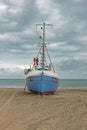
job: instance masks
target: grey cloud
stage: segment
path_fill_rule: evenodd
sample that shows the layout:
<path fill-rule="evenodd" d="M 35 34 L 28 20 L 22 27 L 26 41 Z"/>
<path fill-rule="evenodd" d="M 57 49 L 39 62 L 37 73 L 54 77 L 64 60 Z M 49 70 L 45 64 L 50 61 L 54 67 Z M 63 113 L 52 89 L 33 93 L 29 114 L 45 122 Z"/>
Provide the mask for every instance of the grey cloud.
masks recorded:
<path fill-rule="evenodd" d="M 64 1 L 58 0 L 51 0 L 46 2 L 39 0 L 32 1 L 32 0 L 27 1 L 23 0 L 0 0 L 0 3 L 4 4 L 5 7 L 4 10 L 1 10 L 0 14 L 0 64 L 1 72 L 0 70 L 1 76 L 5 76 L 6 75 L 1 73 L 4 71 L 7 72 L 7 77 L 11 77 L 11 76 L 15 77 L 19 76 L 19 75 L 23 77 L 22 72 L 23 71 L 16 73 L 18 72 L 10 72 L 10 69 L 6 70 L 5 65 L 10 66 L 6 68 L 12 68 L 10 67 L 13 65 L 21 65 L 30 64 L 33 62 L 32 58 L 36 55 L 37 51 L 37 45 L 40 41 L 36 39 L 36 34 L 35 28 L 36 30 L 35 24 L 44 22 L 49 23 L 54 25 L 52 30 L 48 28 L 46 30 L 47 35 L 46 40 L 51 45 L 48 45 L 48 49 L 51 56 L 52 56 L 52 60 L 61 78 L 68 78 L 71 76 L 72 79 L 76 74 L 75 78 L 79 78 L 79 76 L 83 78 L 84 76 L 87 77 L 86 73 L 87 67 L 86 68 L 87 62 L 86 64 L 87 57 L 86 59 L 87 53 L 87 37 L 86 39 L 87 33 L 87 27 L 86 22 L 87 24 L 87 19 L 86 14 L 87 10 L 86 5 L 87 7 L 87 2 L 86 0 L 80 1 L 82 0 L 68 0 Z M 36 4 L 38 3 L 39 1 L 41 5 Z M 39 38 L 39 33 L 37 35 Z M 42 10 L 45 9 L 44 11 Z M 3 65 L 4 67 L 1 66 Z"/>

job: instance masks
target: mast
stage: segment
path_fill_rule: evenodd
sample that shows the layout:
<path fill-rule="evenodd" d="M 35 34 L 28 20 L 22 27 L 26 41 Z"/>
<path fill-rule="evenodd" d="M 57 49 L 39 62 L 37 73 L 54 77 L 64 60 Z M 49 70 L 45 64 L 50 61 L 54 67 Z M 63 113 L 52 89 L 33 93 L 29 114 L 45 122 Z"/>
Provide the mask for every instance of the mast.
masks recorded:
<path fill-rule="evenodd" d="M 42 68 L 44 71 L 45 66 L 44 61 L 45 63 L 45 23 L 43 23 L 43 38 L 42 49 L 42 53 L 43 51 L 42 56 Z"/>
<path fill-rule="evenodd" d="M 41 26 L 42 32 L 43 30 L 42 43 L 42 63 L 41 67 L 42 65 L 42 70 L 46 69 L 45 68 L 45 49 L 46 45 L 45 40 L 45 30 L 46 26 L 54 26 L 50 24 L 46 24 L 44 23 L 42 24 L 36 24 L 36 26 Z"/>

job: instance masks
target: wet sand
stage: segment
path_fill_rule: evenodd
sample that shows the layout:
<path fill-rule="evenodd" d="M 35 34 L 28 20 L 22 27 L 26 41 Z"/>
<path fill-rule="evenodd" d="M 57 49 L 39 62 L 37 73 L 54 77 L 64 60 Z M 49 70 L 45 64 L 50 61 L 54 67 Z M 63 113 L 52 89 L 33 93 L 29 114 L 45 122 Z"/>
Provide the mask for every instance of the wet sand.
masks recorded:
<path fill-rule="evenodd" d="M 87 89 L 58 89 L 58 91 L 53 95 L 43 95 L 43 96 L 35 94 L 28 93 L 24 93 L 23 90 L 24 89 L 0 89 L 0 130 L 87 130 Z"/>

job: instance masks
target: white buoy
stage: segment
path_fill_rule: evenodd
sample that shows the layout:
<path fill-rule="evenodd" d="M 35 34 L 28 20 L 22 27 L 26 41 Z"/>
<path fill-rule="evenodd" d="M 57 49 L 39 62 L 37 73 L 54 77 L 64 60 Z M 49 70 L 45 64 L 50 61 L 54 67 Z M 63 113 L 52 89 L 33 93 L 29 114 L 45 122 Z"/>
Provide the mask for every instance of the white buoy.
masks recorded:
<path fill-rule="evenodd" d="M 25 68 L 24 70 L 24 74 L 27 75 L 29 71 L 29 70 Z"/>

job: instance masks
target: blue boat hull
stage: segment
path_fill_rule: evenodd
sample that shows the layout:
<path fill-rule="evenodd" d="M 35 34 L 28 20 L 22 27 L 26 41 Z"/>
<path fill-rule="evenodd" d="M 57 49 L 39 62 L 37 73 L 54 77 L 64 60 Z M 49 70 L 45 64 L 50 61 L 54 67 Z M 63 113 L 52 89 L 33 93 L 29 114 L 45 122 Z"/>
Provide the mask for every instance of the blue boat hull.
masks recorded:
<path fill-rule="evenodd" d="M 40 94 L 46 93 L 55 92 L 57 90 L 58 86 L 59 83 L 58 78 L 56 78 L 48 76 L 41 74 L 43 75 L 35 76 L 31 76 L 26 79 L 26 85 L 28 89 L 29 90 L 33 92 L 42 93 Z"/>

